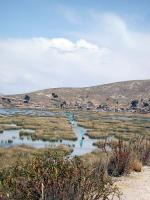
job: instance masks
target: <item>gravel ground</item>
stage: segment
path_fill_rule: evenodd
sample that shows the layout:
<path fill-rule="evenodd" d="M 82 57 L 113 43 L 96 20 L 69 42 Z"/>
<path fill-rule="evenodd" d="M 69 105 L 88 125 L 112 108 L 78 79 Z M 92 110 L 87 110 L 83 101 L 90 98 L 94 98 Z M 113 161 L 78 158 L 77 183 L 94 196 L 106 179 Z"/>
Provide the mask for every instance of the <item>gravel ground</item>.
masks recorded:
<path fill-rule="evenodd" d="M 143 168 L 142 172 L 138 173 L 135 172 L 130 174 L 130 175 L 125 177 L 121 177 L 117 183 L 118 187 L 119 185 L 120 190 L 123 194 L 121 198 L 121 200 L 150 200 L 150 167 L 143 167 Z"/>

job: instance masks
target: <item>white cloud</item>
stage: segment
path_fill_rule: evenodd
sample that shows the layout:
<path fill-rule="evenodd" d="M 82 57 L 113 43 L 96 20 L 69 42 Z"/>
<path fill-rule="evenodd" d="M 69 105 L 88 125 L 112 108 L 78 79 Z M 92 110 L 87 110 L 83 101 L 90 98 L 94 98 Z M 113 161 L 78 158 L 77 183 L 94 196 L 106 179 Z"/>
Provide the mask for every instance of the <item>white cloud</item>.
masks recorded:
<path fill-rule="evenodd" d="M 76 86 L 76 87 L 83 86 L 100 84 L 110 82 L 134 79 L 146 79 L 150 78 L 150 63 L 149 59 L 150 45 L 150 34 L 131 31 L 123 19 L 120 17 L 111 13 L 106 13 L 104 14 L 95 14 L 94 21 L 91 21 L 91 31 L 87 32 L 89 34 L 83 33 L 78 34 L 79 39 L 75 42 L 65 38 L 51 38 L 53 39 L 46 38 L 14 39 L 0 39 L 0 92 L 7 93 L 17 93 L 51 87 Z"/>
<path fill-rule="evenodd" d="M 0 88 L 1 92 L 7 92 L 16 93 L 28 90 L 32 90 L 37 89 L 50 87 L 73 86 L 87 85 L 89 81 L 86 77 L 88 77 L 99 64 L 101 62 L 105 62 L 105 58 L 109 53 L 109 49 L 101 49 L 96 45 L 88 42 L 82 39 L 74 43 L 72 41 L 62 38 L 53 39 L 41 38 L 34 38 L 30 39 L 6 39 L 0 41 L 0 77 L 1 75 L 0 84 Z M 18 85 L 22 87 L 21 91 L 18 89 Z"/>

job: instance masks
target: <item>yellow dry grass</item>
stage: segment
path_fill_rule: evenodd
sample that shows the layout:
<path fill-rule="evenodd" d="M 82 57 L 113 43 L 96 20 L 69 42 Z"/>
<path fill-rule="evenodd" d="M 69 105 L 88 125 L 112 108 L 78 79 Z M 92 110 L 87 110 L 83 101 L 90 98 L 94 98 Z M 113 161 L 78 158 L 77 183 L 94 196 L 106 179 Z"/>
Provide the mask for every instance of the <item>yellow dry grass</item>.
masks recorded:
<path fill-rule="evenodd" d="M 13 165 L 19 160 L 24 161 L 22 162 L 26 161 L 26 159 L 30 160 L 32 158 L 36 155 L 44 154 L 45 153 L 49 151 L 52 153 L 55 152 L 61 153 L 65 155 L 71 153 L 72 150 L 68 147 L 63 145 L 61 145 L 54 149 L 50 148 L 45 148 L 39 149 L 24 145 L 22 145 L 20 146 L 8 148 L 0 148 L 0 170 L 4 168 L 6 168 Z"/>

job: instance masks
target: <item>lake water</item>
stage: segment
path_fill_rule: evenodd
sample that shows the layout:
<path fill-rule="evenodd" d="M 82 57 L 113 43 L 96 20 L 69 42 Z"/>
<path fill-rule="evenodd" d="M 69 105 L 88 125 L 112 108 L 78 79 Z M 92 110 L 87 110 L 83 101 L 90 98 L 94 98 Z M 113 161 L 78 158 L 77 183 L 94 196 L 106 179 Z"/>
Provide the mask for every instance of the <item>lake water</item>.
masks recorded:
<path fill-rule="evenodd" d="M 47 147 L 54 148 L 61 144 L 68 146 L 72 148 L 73 148 L 72 156 L 78 155 L 82 155 L 90 152 L 96 149 L 96 148 L 97 147 L 93 146 L 93 143 L 98 140 L 94 139 L 91 139 L 87 136 L 85 135 L 86 131 L 86 129 L 82 127 L 78 126 L 78 124 L 74 118 L 73 114 L 69 112 L 67 113 L 66 114 L 68 118 L 68 119 L 72 125 L 72 128 L 77 137 L 77 140 L 75 141 L 66 140 L 50 141 L 36 140 L 32 140 L 31 136 L 21 136 L 20 138 L 19 132 L 23 129 L 15 130 L 6 130 L 2 133 L 0 133 L 0 146 L 3 147 L 10 147 L 20 145 L 28 145 L 37 148 L 43 148 Z M 47 111 L 32 110 L 22 109 L 0 109 L 0 115 L 12 116 L 15 115 L 21 115 L 48 116 L 52 116 L 55 114 L 54 113 Z M 33 130 L 25 130 L 28 131 L 32 131 L 33 133 L 31 134 L 35 134 Z M 11 127 L 15 126 L 13 123 Z"/>
<path fill-rule="evenodd" d="M 0 115 L 10 116 L 17 115 L 21 115 L 36 116 L 52 116 L 55 114 L 52 112 L 43 110 L 31 109 L 26 109 L 10 108 L 0 108 Z"/>

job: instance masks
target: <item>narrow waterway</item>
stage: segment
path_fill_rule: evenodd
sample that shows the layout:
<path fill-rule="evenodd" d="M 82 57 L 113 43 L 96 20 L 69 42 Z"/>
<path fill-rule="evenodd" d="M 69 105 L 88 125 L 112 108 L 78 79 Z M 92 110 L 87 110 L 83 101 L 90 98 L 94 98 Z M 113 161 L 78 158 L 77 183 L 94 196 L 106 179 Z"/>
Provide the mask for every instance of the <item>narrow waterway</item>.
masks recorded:
<path fill-rule="evenodd" d="M 71 113 L 68 113 L 66 114 L 69 120 L 72 125 L 73 130 L 77 137 L 77 141 L 74 142 L 74 150 L 72 154 L 73 155 L 83 155 L 87 153 L 89 153 L 96 149 L 96 147 L 92 144 L 98 140 L 96 139 L 91 139 L 86 135 L 85 135 L 87 131 L 85 128 L 78 126 L 78 124 L 74 117 L 75 116 Z"/>

